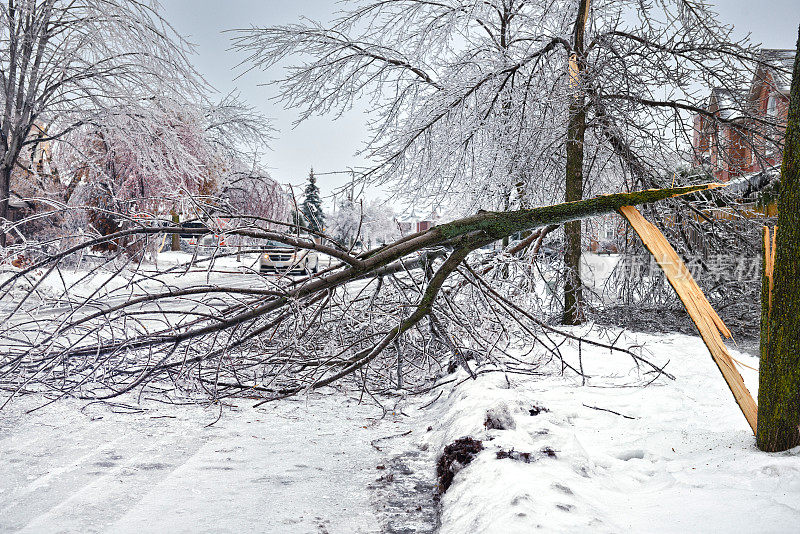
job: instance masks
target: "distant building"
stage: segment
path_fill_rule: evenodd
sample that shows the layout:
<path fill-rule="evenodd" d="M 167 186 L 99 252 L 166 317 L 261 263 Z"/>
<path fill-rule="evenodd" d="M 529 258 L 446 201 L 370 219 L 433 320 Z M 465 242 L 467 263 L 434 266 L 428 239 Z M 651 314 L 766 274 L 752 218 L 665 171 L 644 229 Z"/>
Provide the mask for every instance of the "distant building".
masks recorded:
<path fill-rule="evenodd" d="M 407 217 L 403 219 L 396 219 L 398 227 L 403 235 L 407 235 L 419 232 L 423 232 L 428 230 L 437 224 L 440 217 L 434 209 L 428 216 L 424 218 L 417 216 L 415 210 L 412 210 L 412 213 Z"/>
<path fill-rule="evenodd" d="M 594 217 L 585 221 L 586 229 L 586 233 L 588 240 L 587 250 L 597 253 L 615 253 L 619 252 L 625 240 L 625 234 L 626 222 L 619 216 L 613 213 Z"/>
<path fill-rule="evenodd" d="M 8 217 L 10 221 L 17 222 L 33 214 L 37 208 L 37 202 L 31 199 L 44 196 L 49 192 L 49 186 L 57 184 L 59 180 L 58 174 L 51 166 L 52 155 L 50 141 L 46 140 L 46 126 L 38 122 L 32 127 L 27 141 L 31 141 L 41 139 L 41 141 L 29 144 L 21 152 L 11 175 L 8 211 Z"/>
<path fill-rule="evenodd" d="M 784 134 L 787 122 L 791 76 L 795 51 L 766 49 L 761 52 L 759 65 L 754 74 L 749 88 L 744 88 L 740 91 L 718 88 L 712 89 L 705 109 L 720 121 L 702 114 L 694 116 L 693 133 L 694 165 L 699 166 L 710 166 L 714 179 L 724 183 L 737 178 L 773 170 L 780 165 L 782 155 L 773 144 L 765 141 L 767 133 L 779 137 Z M 746 115 L 740 110 L 749 110 Z"/>
<path fill-rule="evenodd" d="M 8 219 L 12 222 L 17 222 L 32 214 L 34 210 L 34 206 L 33 202 L 22 198 L 15 192 L 11 190 L 8 205 Z"/>

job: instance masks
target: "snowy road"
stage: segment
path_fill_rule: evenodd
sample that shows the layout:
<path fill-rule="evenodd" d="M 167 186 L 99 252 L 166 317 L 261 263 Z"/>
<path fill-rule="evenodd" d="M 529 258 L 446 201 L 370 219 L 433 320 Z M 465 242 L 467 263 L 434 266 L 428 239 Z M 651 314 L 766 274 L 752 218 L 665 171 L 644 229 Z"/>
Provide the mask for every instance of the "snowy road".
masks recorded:
<path fill-rule="evenodd" d="M 36 319 L 55 318 L 63 314 L 70 314 L 76 318 L 121 304 L 135 297 L 165 292 L 171 289 L 183 289 L 202 286 L 241 289 L 273 290 L 290 288 L 293 281 L 304 280 L 305 276 L 261 274 L 252 269 L 257 265 L 257 257 L 248 254 L 242 264 L 230 258 L 219 260 L 210 271 L 196 266 L 187 270 L 182 267 L 167 274 L 163 273 L 156 279 L 152 276 L 159 272 L 153 264 L 146 264 L 138 272 L 123 271 L 124 276 L 115 276 L 109 270 L 66 269 L 59 273 L 47 275 L 31 298 L 27 298 L 22 307 L 24 314 Z M 138 306 L 138 311 L 159 311 L 162 305 L 173 311 L 198 310 L 198 300 L 193 296 L 186 297 L 160 298 L 159 305 L 144 303 Z M 39 271 L 20 284 L 15 293 L 0 301 L 0 318 L 8 318 L 17 308 L 19 302 L 26 293 L 27 289 L 43 275 L 43 271 Z M 191 260 L 191 255 L 182 253 L 164 253 L 159 256 L 161 269 L 175 268 Z M 215 293 L 217 306 L 221 301 L 235 303 L 235 299 L 221 293 Z M 64 285 L 69 287 L 70 296 L 73 301 L 68 304 L 63 301 Z M 331 258 L 324 256 L 320 258 L 322 268 L 331 265 Z M 15 271 L 0 271 L 0 283 Z M 349 285 L 355 288 L 361 288 L 365 282 L 359 281 Z"/>
<path fill-rule="evenodd" d="M 381 518 L 371 500 L 369 487 L 382 473 L 375 468 L 385 461 L 369 441 L 408 430 L 406 426 L 373 405 L 361 405 L 340 397 L 316 395 L 310 399 L 296 399 L 252 409 L 249 402 L 239 402 L 241 409 L 226 412 L 214 426 L 206 427 L 219 413 L 217 408 L 159 406 L 148 403 L 149 410 L 141 413 L 113 413 L 107 406 L 89 405 L 81 411 L 79 402 L 63 401 L 27 415 L 23 411 L 39 405 L 29 398 L 18 399 L 0 414 L 0 532 L 169 532 L 368 533 L 381 531 Z"/>
<path fill-rule="evenodd" d="M 209 428 L 219 414 L 218 406 L 169 406 L 145 400 L 144 411 L 117 413 L 106 405 L 63 400 L 27 415 L 26 411 L 43 404 L 42 398 L 17 398 L 0 412 L 0 532 L 226 532 L 317 533 L 428 532 L 435 517 L 430 501 L 418 506 L 427 496 L 408 490 L 420 483 L 409 464 L 426 479 L 421 486 L 432 496 L 431 462 L 419 452 L 410 454 L 397 439 L 397 449 L 380 440 L 382 452 L 369 443 L 374 440 L 404 434 L 412 429 L 407 419 L 400 422 L 373 405 L 358 404 L 341 396 L 315 394 L 312 398 L 293 399 L 252 409 L 253 400 L 237 400 L 238 409 L 225 408 L 221 420 Z M 122 277 L 105 286 L 108 273 L 63 273 L 79 297 L 93 297 L 92 304 L 75 308 L 34 297 L 7 324 L 12 337 L 46 332 L 40 321 L 58 321 L 63 313 L 81 317 L 102 308 L 112 307 L 146 291 L 163 290 L 157 282 L 131 286 Z M 249 274 L 191 272 L 187 275 L 169 275 L 169 284 L 179 288 L 201 283 L 234 287 L 271 287 L 276 278 Z M 197 310 L 197 301 L 175 297 L 163 300 L 161 306 L 172 311 Z M 60 281 L 49 279 L 43 296 L 58 294 Z M 17 302 L 3 302 L 0 311 L 9 313 Z M 159 309 L 150 303 L 137 306 L 137 312 Z M 409 521 L 417 526 L 411 529 L 404 528 Z M 127 399 L 134 406 L 138 399 Z"/>

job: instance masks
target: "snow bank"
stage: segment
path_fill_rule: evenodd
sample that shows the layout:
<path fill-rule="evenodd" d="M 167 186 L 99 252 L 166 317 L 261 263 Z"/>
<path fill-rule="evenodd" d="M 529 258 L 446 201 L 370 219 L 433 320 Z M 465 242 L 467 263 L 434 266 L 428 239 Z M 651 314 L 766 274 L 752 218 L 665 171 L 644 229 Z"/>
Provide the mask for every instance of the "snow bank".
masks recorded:
<path fill-rule="evenodd" d="M 521 533 L 539 529 L 545 532 L 796 532 L 800 523 L 800 448 L 779 455 L 758 452 L 748 426 L 699 337 L 636 335 L 629 343 L 646 343 L 654 362 L 671 361 L 667 369 L 676 376 L 675 382 L 662 379 L 645 388 L 637 386 L 649 379 L 635 371 L 629 360 L 583 345 L 583 366 L 591 377 L 586 388 L 571 377 L 528 377 L 490 372 L 448 390 L 427 410 L 432 429 L 425 438 L 432 452 L 440 453 L 446 445 L 465 435 L 482 440 L 484 448 L 470 464 L 457 473 L 450 489 L 442 496 L 441 534 L 471 532 Z M 755 395 L 757 373 L 743 369 L 746 381 Z M 758 359 L 732 350 L 736 359 L 755 367 Z M 493 421 L 510 415 L 511 422 L 487 424 L 487 413 Z"/>

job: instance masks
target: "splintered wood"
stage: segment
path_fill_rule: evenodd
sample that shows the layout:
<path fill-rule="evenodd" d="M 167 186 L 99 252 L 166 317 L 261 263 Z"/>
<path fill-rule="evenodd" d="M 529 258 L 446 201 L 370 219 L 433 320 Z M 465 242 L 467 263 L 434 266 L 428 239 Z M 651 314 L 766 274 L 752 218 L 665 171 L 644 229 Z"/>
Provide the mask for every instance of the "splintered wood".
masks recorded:
<path fill-rule="evenodd" d="M 670 284 L 679 296 L 691 318 L 697 327 L 703 340 L 729 387 L 737 403 L 755 434 L 757 418 L 757 406 L 734 363 L 720 335 L 730 338 L 731 334 L 691 275 L 687 267 L 660 231 L 642 216 L 634 206 L 625 206 L 618 210 L 628 221 L 664 272 Z"/>
<path fill-rule="evenodd" d="M 764 259 L 764 275 L 768 282 L 768 311 L 771 312 L 772 304 L 772 295 L 774 282 L 773 278 L 775 255 L 775 246 L 777 227 L 774 227 L 771 236 L 769 227 L 764 226 L 763 229 L 763 237 L 764 241 L 763 245 Z"/>
<path fill-rule="evenodd" d="M 761 366 L 765 365 L 769 358 L 770 327 L 774 281 L 774 269 L 776 245 L 777 226 L 771 231 L 766 225 L 763 229 L 763 249 L 762 291 L 761 304 L 762 309 L 761 320 L 761 341 L 760 348 Z"/>

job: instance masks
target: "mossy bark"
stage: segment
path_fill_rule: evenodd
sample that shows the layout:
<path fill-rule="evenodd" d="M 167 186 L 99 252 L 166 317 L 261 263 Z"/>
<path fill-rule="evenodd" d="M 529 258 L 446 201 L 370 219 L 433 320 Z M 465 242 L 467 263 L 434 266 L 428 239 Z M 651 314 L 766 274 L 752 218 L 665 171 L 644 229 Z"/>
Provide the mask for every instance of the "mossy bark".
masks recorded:
<path fill-rule="evenodd" d="M 785 450 L 800 445 L 800 35 L 795 59 L 784 153 L 781 171 L 781 185 L 778 203 L 778 224 L 776 239 L 771 310 L 767 318 L 761 321 L 769 326 L 761 331 L 762 357 L 760 365 L 758 403 L 757 447 L 768 452 Z"/>
<path fill-rule="evenodd" d="M 426 237 L 426 245 L 439 244 L 443 241 L 450 240 L 474 232 L 481 232 L 491 242 L 520 231 L 529 230 L 553 224 L 561 224 L 598 215 L 614 212 L 623 206 L 647 204 L 674 197 L 686 195 L 720 186 L 722 184 L 704 184 L 665 189 L 652 189 L 633 192 L 598 196 L 594 198 L 542 207 L 504 212 L 484 211 L 472 216 L 437 226 L 427 232 L 411 235 L 382 250 L 381 253 L 406 242 Z"/>
<path fill-rule="evenodd" d="M 581 84 L 581 77 L 585 71 L 584 36 L 588 16 L 590 0 L 580 0 L 573 38 L 573 55 L 570 61 L 569 81 L 575 94 L 572 95 L 569 107 L 567 131 L 566 150 L 565 202 L 577 201 L 583 199 L 584 179 L 583 175 L 584 155 L 584 145 L 586 126 L 586 107 Z M 566 272 L 564 291 L 564 306 L 562 323 L 570 325 L 581 324 L 584 320 L 582 282 L 580 275 L 580 269 L 582 246 L 582 221 L 576 220 L 564 225 L 565 240 L 564 259 Z"/>

